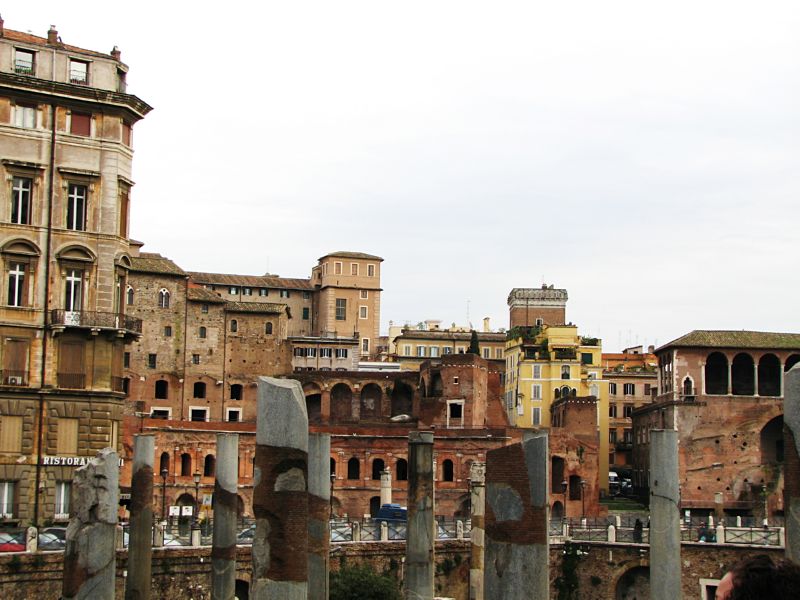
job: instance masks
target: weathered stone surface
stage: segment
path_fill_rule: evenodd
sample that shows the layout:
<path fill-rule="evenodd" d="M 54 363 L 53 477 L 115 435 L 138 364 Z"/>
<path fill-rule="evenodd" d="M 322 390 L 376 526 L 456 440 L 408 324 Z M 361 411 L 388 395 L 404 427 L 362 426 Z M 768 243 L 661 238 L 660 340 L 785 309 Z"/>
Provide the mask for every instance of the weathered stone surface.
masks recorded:
<path fill-rule="evenodd" d="M 432 600 L 434 592 L 435 558 L 434 553 L 434 543 L 436 536 L 434 521 L 433 437 L 433 432 L 410 432 L 409 437 L 409 459 L 408 506 L 405 581 L 405 590 L 406 598 L 416 600 Z"/>
<path fill-rule="evenodd" d="M 258 384 L 257 430 L 256 439 L 256 444 L 299 449 L 307 453 L 308 449 L 308 418 L 306 409 L 305 396 L 299 382 L 289 379 L 279 379 L 268 377 L 258 377 Z"/>
<path fill-rule="evenodd" d="M 786 538 L 786 557 L 796 562 L 800 562 L 800 364 L 793 366 L 785 376 L 784 387 L 784 420 L 785 450 L 784 473 L 785 478 L 784 489 L 784 495 Z"/>
<path fill-rule="evenodd" d="M 212 547 L 212 600 L 233 600 L 235 593 L 236 567 L 236 539 L 238 471 L 238 434 L 217 434 L 217 458 L 215 475 L 214 512 Z"/>
<path fill-rule="evenodd" d="M 115 553 L 115 536 L 117 517 L 119 481 L 119 462 L 117 453 L 108 448 L 100 452 L 85 465 L 76 470 L 72 486 L 72 505 L 74 513 L 67 529 L 67 542 L 64 554 L 64 571 L 62 594 L 64 600 L 80 599 L 109 600 L 114 599 Z"/>
<path fill-rule="evenodd" d="M 328 578 L 329 531 L 328 521 L 330 514 L 330 434 L 309 434 L 309 506 L 308 529 L 308 598 L 312 600 L 327 600 L 329 583 Z"/>
<path fill-rule="evenodd" d="M 680 540 L 680 515 L 678 506 L 680 499 L 678 465 L 678 432 L 674 430 L 652 430 L 650 436 L 651 449 L 650 454 L 651 477 L 650 488 L 650 549 L 651 553 L 650 574 L 650 599 L 655 600 L 674 600 L 681 597 L 675 593 L 681 587 Z"/>
<path fill-rule="evenodd" d="M 472 528 L 470 535 L 471 550 L 470 557 L 470 565 L 469 596 L 470 600 L 484 600 L 484 555 L 485 539 L 484 535 L 485 519 L 485 476 L 486 464 L 481 462 L 473 462 L 470 467 L 470 479 L 471 489 L 470 504 Z"/>
<path fill-rule="evenodd" d="M 129 554 L 131 558 L 126 581 L 125 600 L 146 600 L 150 599 L 151 579 L 152 539 L 153 512 L 152 508 L 153 488 L 154 435 L 135 435 L 134 440 L 134 450 L 130 513 Z"/>

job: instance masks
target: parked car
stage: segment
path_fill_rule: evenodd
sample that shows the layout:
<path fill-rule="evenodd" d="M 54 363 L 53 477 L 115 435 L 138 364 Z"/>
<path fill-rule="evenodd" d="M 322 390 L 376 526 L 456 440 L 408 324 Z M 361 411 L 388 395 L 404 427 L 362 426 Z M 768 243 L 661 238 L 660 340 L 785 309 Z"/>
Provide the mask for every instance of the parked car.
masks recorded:
<path fill-rule="evenodd" d="M 255 530 L 255 523 L 249 527 L 243 530 L 237 534 L 237 544 L 252 544 L 254 538 Z"/>
<path fill-rule="evenodd" d="M 26 548 L 25 532 L 20 532 L 15 533 L 7 532 L 0 532 L 0 552 L 24 552 Z"/>
<path fill-rule="evenodd" d="M 378 521 L 394 521 L 407 522 L 407 509 L 398 504 L 392 503 L 390 504 L 383 504 L 380 508 L 375 518 Z"/>
<path fill-rule="evenodd" d="M 66 543 L 65 539 L 62 539 L 52 532 L 43 531 L 39 533 L 38 542 L 38 549 L 45 551 L 55 551 L 64 550 Z"/>
<path fill-rule="evenodd" d="M 41 530 L 41 533 L 46 533 L 51 534 L 63 541 L 66 541 L 66 527 L 53 526 L 51 527 L 47 527 Z"/>

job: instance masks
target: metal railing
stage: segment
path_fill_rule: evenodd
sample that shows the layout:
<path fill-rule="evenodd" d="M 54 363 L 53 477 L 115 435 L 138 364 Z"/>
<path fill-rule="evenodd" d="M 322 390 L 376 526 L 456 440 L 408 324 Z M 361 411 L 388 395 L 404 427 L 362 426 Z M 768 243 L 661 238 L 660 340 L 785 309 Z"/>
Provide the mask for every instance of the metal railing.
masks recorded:
<path fill-rule="evenodd" d="M 86 376 L 84 373 L 66 373 L 58 372 L 57 375 L 58 387 L 66 389 L 84 389 Z"/>
<path fill-rule="evenodd" d="M 125 314 L 93 311 L 69 311 L 61 309 L 51 310 L 49 325 L 54 326 L 125 330 L 135 333 L 142 334 L 142 320 Z"/>

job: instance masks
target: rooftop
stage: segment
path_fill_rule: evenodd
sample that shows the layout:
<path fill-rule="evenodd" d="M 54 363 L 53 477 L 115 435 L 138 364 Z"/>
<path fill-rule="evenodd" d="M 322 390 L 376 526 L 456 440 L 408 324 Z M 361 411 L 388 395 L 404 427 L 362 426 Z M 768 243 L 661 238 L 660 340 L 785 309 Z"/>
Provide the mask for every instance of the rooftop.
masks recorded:
<path fill-rule="evenodd" d="M 230 312 L 273 314 L 280 314 L 287 310 L 286 304 L 257 302 L 226 302 L 226 310 Z"/>
<path fill-rule="evenodd" d="M 257 288 L 271 288 L 305 290 L 312 290 L 313 286 L 309 279 L 289 278 L 285 278 L 271 275 L 257 276 L 230 274 L 197 272 L 190 272 L 189 275 L 192 280 L 197 283 L 227 286 L 239 286 Z"/>
<path fill-rule="evenodd" d="M 800 333 L 791 333 L 721 330 L 695 330 L 660 347 L 656 352 L 675 347 L 729 348 L 768 349 L 778 350 L 779 349 L 800 350 Z"/>
<path fill-rule="evenodd" d="M 182 277 L 187 276 L 187 273 L 180 268 L 171 260 L 156 253 L 140 253 L 139 256 L 131 258 L 131 271 L 137 272 L 172 275 Z"/>
<path fill-rule="evenodd" d="M 328 257 L 335 257 L 348 258 L 369 260 L 373 260 L 382 262 L 384 260 L 382 258 L 374 255 L 358 252 L 344 251 L 337 251 L 328 254 L 319 258 L 320 261 Z"/>
<path fill-rule="evenodd" d="M 66 44 L 60 41 L 60 35 L 58 38 L 59 41 L 55 44 L 48 44 L 47 38 L 38 36 L 28 33 L 2 28 L 0 31 L 0 37 L 19 43 L 25 44 L 59 48 L 73 53 L 77 53 L 93 57 L 117 60 L 109 53 L 104 53 L 86 49 Z"/>
<path fill-rule="evenodd" d="M 210 290 L 200 287 L 190 287 L 187 291 L 187 297 L 189 301 L 194 301 L 206 303 L 211 303 L 222 304 L 226 302 L 220 295 Z"/>

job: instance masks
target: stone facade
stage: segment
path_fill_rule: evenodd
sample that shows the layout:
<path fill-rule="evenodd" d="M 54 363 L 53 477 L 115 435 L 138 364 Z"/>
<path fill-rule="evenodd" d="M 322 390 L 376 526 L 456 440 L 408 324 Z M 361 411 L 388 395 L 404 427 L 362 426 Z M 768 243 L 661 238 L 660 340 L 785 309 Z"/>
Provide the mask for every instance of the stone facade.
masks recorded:
<path fill-rule="evenodd" d="M 131 264 L 128 233 L 133 128 L 152 108 L 125 90 L 127 69 L 116 47 L 109 55 L 64 44 L 54 27 L 43 37 L 5 29 L 0 19 L 0 149 L 3 186 L 0 191 L 0 250 L 3 278 L 0 326 L 2 373 L 0 380 L 0 519 L 21 522 L 65 519 L 69 510 L 69 488 L 74 464 L 107 446 L 117 449 L 124 404 L 122 369 L 124 344 L 140 336 L 142 322 L 126 314 L 122 298 Z"/>

